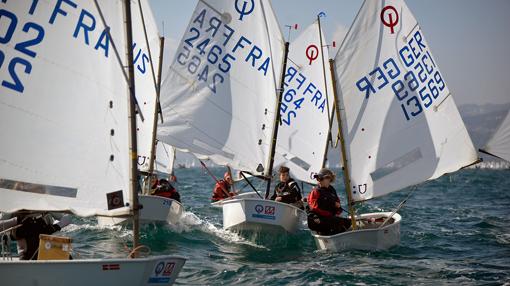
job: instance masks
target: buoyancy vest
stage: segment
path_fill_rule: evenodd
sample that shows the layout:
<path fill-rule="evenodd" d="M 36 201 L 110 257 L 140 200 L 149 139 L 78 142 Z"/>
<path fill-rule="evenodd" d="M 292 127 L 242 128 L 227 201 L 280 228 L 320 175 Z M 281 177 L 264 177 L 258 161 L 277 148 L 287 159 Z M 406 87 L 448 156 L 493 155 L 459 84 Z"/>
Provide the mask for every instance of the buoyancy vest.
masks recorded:
<path fill-rule="evenodd" d="M 337 193 L 336 195 L 336 190 L 331 186 L 327 188 L 322 187 L 317 189 L 320 195 L 319 196 L 317 200 L 318 206 L 321 210 L 324 210 L 332 213 L 333 214 L 337 213 L 338 209 L 336 206 L 336 202 L 340 201 L 339 200 Z"/>
<path fill-rule="evenodd" d="M 280 183 L 276 185 L 274 194 L 271 198 L 273 201 L 278 195 L 278 197 L 282 197 L 282 202 L 285 203 L 294 203 L 297 201 L 301 200 L 301 195 L 299 187 L 295 181 L 291 178 L 286 182 L 280 182 Z"/>
<path fill-rule="evenodd" d="M 226 181 L 222 180 L 218 182 L 217 182 L 213 191 L 212 200 L 215 201 L 221 200 L 227 198 L 232 195 L 230 192 L 230 186 Z M 228 195 L 225 192 L 225 190 L 230 193 Z"/>

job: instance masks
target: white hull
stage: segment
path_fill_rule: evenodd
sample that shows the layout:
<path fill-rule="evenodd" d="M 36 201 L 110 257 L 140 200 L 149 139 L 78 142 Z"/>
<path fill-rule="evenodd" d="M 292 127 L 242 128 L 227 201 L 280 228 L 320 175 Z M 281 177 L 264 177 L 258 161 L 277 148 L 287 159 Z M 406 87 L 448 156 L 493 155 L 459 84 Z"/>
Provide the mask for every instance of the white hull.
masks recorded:
<path fill-rule="evenodd" d="M 176 224 L 181 218 L 183 211 L 183 206 L 178 201 L 171 199 L 157 196 L 147 195 L 139 195 L 139 204 L 144 207 L 140 210 L 140 221 L 145 223 L 150 222 L 166 222 L 172 224 Z M 99 216 L 97 217 L 99 226 L 111 226 L 127 222 L 126 218 L 103 217 Z"/>
<path fill-rule="evenodd" d="M 361 225 L 361 229 L 354 231 L 349 231 L 330 236 L 319 235 L 313 232 L 312 233 L 315 239 L 318 248 L 322 250 L 335 251 L 349 250 L 353 249 L 360 250 L 383 250 L 388 249 L 400 243 L 400 225 L 401 217 L 397 212 L 392 216 L 393 222 L 388 224 L 381 228 L 377 227 L 382 223 L 367 223 L 366 219 L 374 218 L 374 219 L 390 217 L 391 212 L 382 212 L 380 213 L 368 213 L 357 216 L 358 220 L 362 221 L 357 223 Z"/>
<path fill-rule="evenodd" d="M 252 192 L 247 192 L 239 194 L 233 197 L 229 198 L 219 201 L 211 203 L 211 207 L 212 206 L 216 208 L 222 208 L 222 204 L 227 201 L 236 199 L 240 199 L 253 198 L 257 199 L 258 198 L 260 199 L 259 195 L 254 191 L 250 191 Z"/>
<path fill-rule="evenodd" d="M 66 260 L 12 261 L 0 260 L 0 277 L 1 285 L 6 285 L 27 286 L 31 285 L 44 286 L 66 286 L 70 285 L 77 286 L 104 285 L 170 285 L 174 283 L 185 262 L 185 258 L 177 256 L 155 256 L 155 257 L 131 259 L 101 259 L 79 260 Z"/>
<path fill-rule="evenodd" d="M 295 233 L 299 228 L 305 216 L 305 212 L 298 208 L 288 204 L 257 198 L 243 198 L 239 199 L 231 199 L 222 203 L 223 213 L 223 228 L 226 229 L 241 231 L 245 230 L 264 231 L 283 230 L 289 233 Z"/>

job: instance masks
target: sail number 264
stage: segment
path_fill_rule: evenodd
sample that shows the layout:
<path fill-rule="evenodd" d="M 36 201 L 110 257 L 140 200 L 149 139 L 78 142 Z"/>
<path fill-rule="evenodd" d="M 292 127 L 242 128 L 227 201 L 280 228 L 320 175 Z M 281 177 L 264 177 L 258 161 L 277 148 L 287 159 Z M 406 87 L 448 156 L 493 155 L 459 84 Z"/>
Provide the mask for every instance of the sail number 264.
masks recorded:
<path fill-rule="evenodd" d="M 24 86 L 19 75 L 20 70 L 26 74 L 30 74 L 32 70 L 32 64 L 25 58 L 35 58 L 37 54 L 33 49 L 33 47 L 39 44 L 44 39 L 45 32 L 42 26 L 32 22 L 28 22 L 24 24 L 19 24 L 16 15 L 4 9 L 0 9 L 0 22 L 3 27 L 0 31 L 6 31 L 2 34 L 0 34 L 0 48 L 0 69 L 5 65 L 9 73 L 2 73 L 2 75 L 6 75 L 6 78 L 0 78 L 1 86 L 23 94 Z M 21 28 L 24 33 L 29 35 L 29 39 L 19 42 L 14 45 L 14 50 L 22 54 L 25 57 L 13 57 L 12 59 L 8 59 L 5 54 L 2 47 L 10 43 L 17 28 Z"/>

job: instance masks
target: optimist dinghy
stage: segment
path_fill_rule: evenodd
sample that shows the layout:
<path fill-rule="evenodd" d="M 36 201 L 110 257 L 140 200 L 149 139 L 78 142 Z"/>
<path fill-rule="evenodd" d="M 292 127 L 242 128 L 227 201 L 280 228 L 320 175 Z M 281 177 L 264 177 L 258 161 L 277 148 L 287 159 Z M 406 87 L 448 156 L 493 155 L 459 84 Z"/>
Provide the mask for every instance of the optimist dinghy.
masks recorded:
<path fill-rule="evenodd" d="M 0 53 L 0 65 L 4 70 L 9 65 L 19 72 L 13 83 L 0 85 L 0 128 L 3 132 L 0 153 L 0 211 L 10 213 L 22 210 L 38 212 L 68 212 L 81 217 L 99 216 L 131 217 L 133 222 L 133 258 L 18 261 L 4 256 L 0 260 L 1 285 L 155 285 L 168 285 L 173 284 L 185 262 L 185 257 L 168 255 L 139 258 L 138 191 L 137 146 L 135 100 L 136 93 L 134 77 L 133 38 L 140 39 L 135 34 L 142 34 L 141 6 L 145 12 L 151 10 L 147 0 L 112 0 L 108 1 L 74 0 L 72 5 L 61 1 L 0 1 L 0 16 L 4 33 Z M 52 249 L 52 243 L 44 243 L 42 247 Z"/>
<path fill-rule="evenodd" d="M 139 212 L 141 223 L 146 223 L 159 222 L 172 224 L 174 225 L 178 223 L 181 218 L 184 211 L 183 205 L 179 202 L 172 199 L 151 195 L 139 195 L 139 204 L 144 207 Z M 129 223 L 128 219 L 124 218 L 101 216 L 97 216 L 98 225 L 103 227 Z"/>
<path fill-rule="evenodd" d="M 344 181 L 349 204 L 349 213 L 354 214 L 354 203 L 368 200 L 454 172 L 477 161 L 477 155 L 454 101 L 427 43 L 420 27 L 403 0 L 389 0 L 385 1 L 365 1 L 337 54 L 334 61 L 330 61 L 336 101 L 336 107 L 344 169 Z M 320 249 L 335 251 L 347 249 L 382 250 L 399 244 L 401 216 L 397 213 L 404 201 L 392 213 L 373 213 L 351 216 L 353 228 L 346 232 L 330 236 L 313 235 Z"/>
<path fill-rule="evenodd" d="M 223 228 L 228 230 L 243 231 L 268 232 L 275 230 L 283 230 L 289 233 L 294 233 L 299 230 L 305 217 L 305 212 L 299 208 L 289 204 L 256 198 L 243 198 L 241 199 L 231 199 L 223 202 L 222 206 L 223 210 Z"/>
<path fill-rule="evenodd" d="M 144 195 L 139 195 L 139 203 L 142 207 L 139 212 L 140 220 L 141 223 L 151 223 L 156 222 L 173 224 L 174 225 L 178 223 L 182 217 L 184 210 L 184 206 L 179 202 L 173 199 L 154 195 L 142 194 Z M 157 154 L 155 162 L 155 166 L 157 171 L 170 177 L 173 173 L 173 163 L 175 160 L 175 149 L 161 142 L 157 142 Z M 101 216 L 97 216 L 98 225 L 103 227 L 129 223 L 129 220 L 125 218 Z"/>

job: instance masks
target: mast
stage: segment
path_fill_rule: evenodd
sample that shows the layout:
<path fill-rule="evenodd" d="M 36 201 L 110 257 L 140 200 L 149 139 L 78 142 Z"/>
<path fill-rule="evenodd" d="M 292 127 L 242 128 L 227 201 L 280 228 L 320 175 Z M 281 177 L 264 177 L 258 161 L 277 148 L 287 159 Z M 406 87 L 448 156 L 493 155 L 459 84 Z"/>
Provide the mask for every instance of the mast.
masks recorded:
<path fill-rule="evenodd" d="M 336 81 L 334 63 L 334 59 L 329 59 L 333 87 L 333 91 L 335 102 L 334 104 L 338 126 L 338 132 L 340 141 L 343 169 L 344 184 L 348 201 L 348 208 L 351 215 L 351 219 L 352 229 L 355 230 L 357 229 L 354 204 L 351 193 L 351 185 L 349 169 L 347 163 L 345 143 L 343 129 L 342 121 L 339 104 L 339 100 L 337 94 L 337 88 Z"/>
<path fill-rule="evenodd" d="M 328 133 L 323 160 L 322 167 L 324 168 L 327 160 L 328 146 L 331 139 L 331 135 L 332 117 L 330 113 L 329 100 L 328 90 L 327 85 L 326 72 L 324 55 L 323 50 L 324 47 L 323 42 L 321 26 L 320 17 L 321 19 L 320 13 L 317 17 L 318 24 L 318 28 L 320 43 L 320 50 L 322 61 L 323 74 L 324 82 L 324 86 L 326 98 L 326 104 L 328 119 L 329 126 L 328 129 Z"/>
<path fill-rule="evenodd" d="M 136 249 L 139 245 L 139 214 L 138 191 L 139 186 L 138 181 L 137 147 L 136 116 L 134 100 L 135 96 L 135 86 L 134 65 L 132 44 L 133 40 L 131 10 L 131 4 L 130 0 L 124 0 L 124 5 L 126 36 L 127 62 L 129 81 L 129 117 L 130 151 L 130 191 L 132 204 L 133 218 L 133 249 Z M 136 257 L 136 252 L 133 256 Z"/>
<path fill-rule="evenodd" d="M 175 176 L 174 165 L 175 165 L 176 155 L 176 151 L 175 147 L 170 147 L 172 148 L 173 158 L 171 166 L 172 170 L 169 175 L 170 177 L 168 178 L 171 178 Z"/>
<path fill-rule="evenodd" d="M 267 172 L 268 177 L 269 177 L 266 190 L 265 198 L 266 200 L 269 196 L 271 184 L 271 180 L 274 162 L 274 158 L 276 147 L 279 125 L 281 120 L 281 116 L 280 112 L 283 95 L 285 85 L 285 75 L 287 67 L 287 62 L 289 50 L 289 42 L 285 42 L 285 46 L 282 73 L 280 87 L 278 95 L 278 102 L 276 108 L 276 119 L 274 123 L 273 133 L 272 138 L 269 164 Z"/>
<path fill-rule="evenodd" d="M 158 67 L 158 74 L 156 88 L 156 98 L 155 102 L 153 123 L 152 138 L 152 142 L 150 154 L 149 159 L 149 166 L 148 175 L 149 177 L 147 181 L 144 189 L 145 193 L 148 193 L 150 189 L 150 178 L 154 171 L 154 165 L 156 148 L 157 140 L 156 142 L 157 126 L 158 116 L 160 109 L 160 95 L 162 75 L 162 67 L 164 51 L 164 41 L 165 43 L 164 37 L 160 37 L 160 59 Z M 152 59 L 151 64 L 152 66 Z"/>

